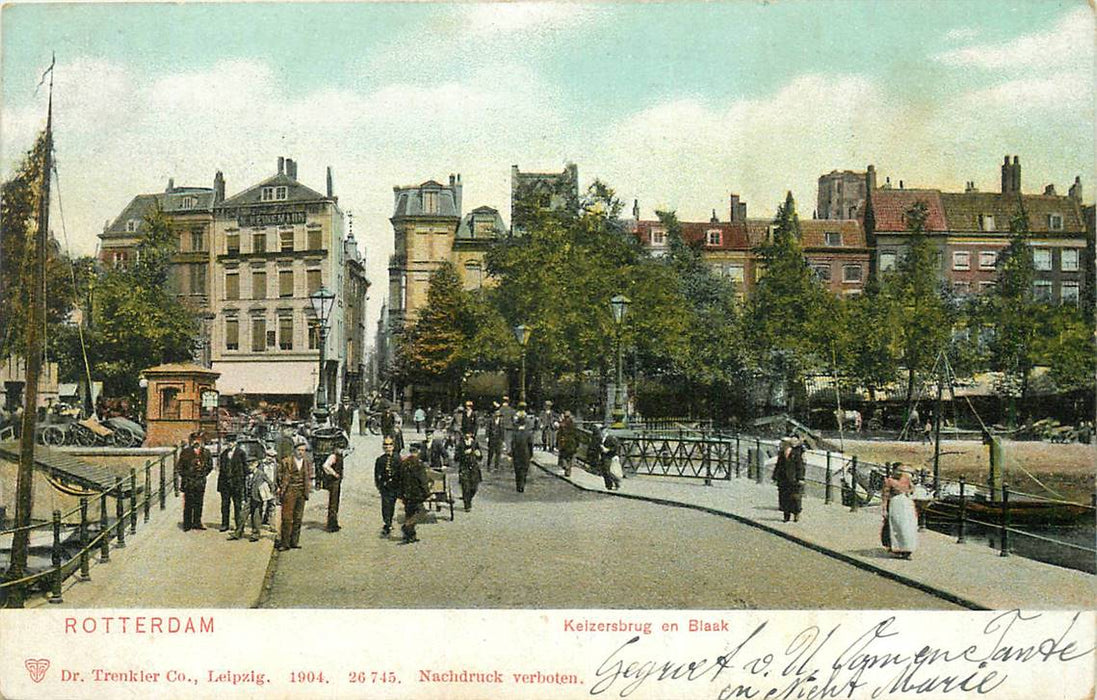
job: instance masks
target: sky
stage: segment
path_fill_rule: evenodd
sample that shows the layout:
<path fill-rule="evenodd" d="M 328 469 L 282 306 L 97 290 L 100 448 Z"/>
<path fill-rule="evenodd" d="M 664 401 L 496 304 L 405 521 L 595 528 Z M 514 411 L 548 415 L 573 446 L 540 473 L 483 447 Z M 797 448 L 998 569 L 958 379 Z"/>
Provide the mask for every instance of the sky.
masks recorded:
<path fill-rule="evenodd" d="M 644 219 L 669 208 L 686 220 L 728 218 L 728 194 L 739 193 L 752 217 L 769 217 L 791 189 L 802 217 L 811 217 L 819 174 L 875 164 L 881 180 L 958 191 L 970 180 L 986 192 L 998 189 L 1003 155 L 1020 155 L 1024 191 L 1039 192 L 1053 182 L 1061 194 L 1080 175 L 1088 204 L 1097 190 L 1094 162 L 1094 13 L 1085 1 L 875 0 L 732 1 L 703 3 L 415 3 L 5 4 L 0 12 L 0 171 L 8 178 L 45 122 L 45 88 L 35 88 L 55 52 L 54 119 L 60 202 L 54 202 L 54 231 L 63 208 L 65 241 L 75 255 L 94 253 L 98 235 L 137 193 L 162 191 L 168 183 L 211 187 L 215 171 L 223 170 L 230 196 L 275 173 L 278 156 L 297 159 L 299 181 L 323 192 L 326 167 L 331 165 L 340 206 L 354 214 L 354 232 L 368 261 L 372 322 L 387 289 L 387 260 L 392 251 L 392 187 L 462 174 L 465 212 L 485 204 L 499 209 L 509 225 L 510 166 L 527 171 L 561 171 L 569 160 L 578 164 L 581 187 L 601 178 L 628 204 L 638 199 Z"/>

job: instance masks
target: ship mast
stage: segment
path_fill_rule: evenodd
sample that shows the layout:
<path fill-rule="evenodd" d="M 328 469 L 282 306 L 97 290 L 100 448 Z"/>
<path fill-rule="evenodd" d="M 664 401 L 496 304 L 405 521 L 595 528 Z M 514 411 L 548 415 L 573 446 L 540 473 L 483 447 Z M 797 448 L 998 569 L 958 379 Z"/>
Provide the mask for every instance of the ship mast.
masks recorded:
<path fill-rule="evenodd" d="M 8 580 L 17 580 L 25 575 L 28 556 L 33 493 L 32 489 L 39 378 L 42 365 L 44 338 L 39 332 L 45 322 L 45 268 L 49 226 L 50 177 L 52 166 L 52 101 L 54 57 L 47 72 L 50 79 L 46 129 L 34 244 L 35 256 L 31 277 L 25 348 L 25 361 L 24 410 L 21 427 L 20 457 L 17 477 L 13 540 Z M 21 589 L 16 585 L 9 606 L 22 608 L 23 600 Z"/>

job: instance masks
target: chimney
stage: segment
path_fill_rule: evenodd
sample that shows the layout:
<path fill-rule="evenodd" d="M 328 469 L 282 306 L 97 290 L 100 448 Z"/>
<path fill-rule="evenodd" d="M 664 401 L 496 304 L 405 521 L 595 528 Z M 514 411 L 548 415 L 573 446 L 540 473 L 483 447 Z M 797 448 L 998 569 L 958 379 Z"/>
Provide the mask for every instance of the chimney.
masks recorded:
<path fill-rule="evenodd" d="M 883 189 L 890 189 L 892 188 L 890 180 L 890 176 L 886 176 L 885 181 L 885 185 L 884 183 Z"/>
<path fill-rule="evenodd" d="M 279 175 L 284 174 L 285 170 L 285 158 L 280 156 L 277 161 L 277 172 Z"/>
<path fill-rule="evenodd" d="M 1012 174 L 1012 192 L 1016 194 L 1021 194 L 1021 168 L 1018 156 L 1014 155 L 1013 159 Z"/>
<path fill-rule="evenodd" d="M 732 222 L 741 222 L 745 221 L 747 217 L 746 208 L 746 203 L 740 201 L 740 195 L 731 192 L 730 197 L 730 216 L 729 220 Z"/>
<path fill-rule="evenodd" d="M 638 199 L 634 199 L 634 204 L 632 210 L 632 216 L 635 221 L 639 221 L 640 217 L 640 209 L 638 203 Z"/>
<path fill-rule="evenodd" d="M 1082 185 L 1080 181 L 1080 176 L 1076 176 L 1074 183 L 1069 189 L 1068 193 L 1070 197 L 1080 203 L 1082 199 Z"/>
<path fill-rule="evenodd" d="M 965 185 L 965 193 L 977 193 L 978 191 L 973 181 L 967 181 Z"/>
<path fill-rule="evenodd" d="M 174 180 L 173 178 L 169 178 L 166 191 L 168 193 L 172 193 L 174 190 Z"/>
<path fill-rule="evenodd" d="M 331 166 L 327 166 L 326 171 L 326 193 L 328 198 L 333 198 L 333 177 L 332 170 Z"/>
<path fill-rule="evenodd" d="M 298 179 L 297 178 L 297 163 L 292 159 L 286 158 L 285 163 L 285 171 L 287 176 L 294 180 Z"/>
<path fill-rule="evenodd" d="M 877 180 L 876 171 L 874 165 L 871 164 L 867 166 L 866 179 L 866 187 L 869 192 L 876 189 Z"/>
<path fill-rule="evenodd" d="M 454 199 L 456 210 L 456 214 L 459 218 L 462 214 L 462 186 L 460 174 L 458 173 L 455 178 L 451 174 L 451 184 L 454 194 Z"/>
<path fill-rule="evenodd" d="M 1049 184 L 1045 186 L 1044 193 L 1045 196 L 1056 196 L 1056 192 L 1054 184 Z"/>
<path fill-rule="evenodd" d="M 224 201 L 225 197 L 225 183 L 223 173 L 219 170 L 215 173 L 214 184 L 214 204 L 219 203 Z"/>
<path fill-rule="evenodd" d="M 903 180 L 900 180 L 899 183 L 899 188 L 900 190 L 904 189 L 904 184 Z"/>
<path fill-rule="evenodd" d="M 711 213 L 710 223 L 719 223 L 719 220 L 716 214 L 715 209 L 712 209 L 712 215 Z"/>

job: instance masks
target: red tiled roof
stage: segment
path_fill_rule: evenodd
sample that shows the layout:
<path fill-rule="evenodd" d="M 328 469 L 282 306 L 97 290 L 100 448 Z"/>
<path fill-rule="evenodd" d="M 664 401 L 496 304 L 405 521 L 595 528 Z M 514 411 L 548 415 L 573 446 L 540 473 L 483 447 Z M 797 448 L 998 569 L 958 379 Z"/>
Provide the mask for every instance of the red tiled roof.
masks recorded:
<path fill-rule="evenodd" d="M 751 246 L 748 239 L 745 225 L 741 222 L 679 222 L 681 226 L 683 239 L 688 243 L 701 243 L 704 250 L 748 250 Z M 660 221 L 643 220 L 636 222 L 634 232 L 640 243 L 645 246 L 650 246 L 651 240 L 651 228 L 661 226 Z M 717 245 L 707 245 L 707 232 L 711 230 L 721 230 L 721 243 Z"/>
<path fill-rule="evenodd" d="M 811 219 L 800 221 L 801 233 L 801 244 L 803 249 L 822 248 L 834 249 L 851 248 L 863 248 L 867 245 L 863 227 L 859 220 L 836 220 Z M 825 233 L 841 233 L 841 244 L 837 246 L 826 244 Z"/>
<path fill-rule="evenodd" d="M 907 229 L 905 212 L 919 200 L 927 205 L 928 213 L 926 224 L 927 232 L 943 232 L 948 229 L 940 191 L 933 189 L 876 189 L 871 192 L 871 205 L 875 223 L 874 230 L 878 232 L 905 232 Z"/>

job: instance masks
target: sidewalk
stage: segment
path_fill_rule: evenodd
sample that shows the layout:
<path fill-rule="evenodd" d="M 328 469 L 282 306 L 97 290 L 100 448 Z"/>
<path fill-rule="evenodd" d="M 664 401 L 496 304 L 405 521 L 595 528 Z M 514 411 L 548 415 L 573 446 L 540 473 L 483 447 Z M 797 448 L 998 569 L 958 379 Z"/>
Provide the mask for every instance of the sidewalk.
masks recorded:
<path fill-rule="evenodd" d="M 205 493 L 203 519 L 206 530 L 184 532 L 181 527 L 183 497 L 168 494 L 165 510 L 160 511 L 157 503 L 151 507 L 149 523 L 143 523 L 139 514 L 136 534 L 126 533 L 126 548 L 117 549 L 112 539 L 109 563 L 99 562 L 98 551 L 91 554 L 90 581 L 80 582 L 77 574 L 68 578 L 63 587 L 63 602 L 52 607 L 43 596 L 36 595 L 28 599 L 27 607 L 113 608 L 119 607 L 176 608 L 249 608 L 257 605 L 273 550 L 274 534 L 265 530 L 259 542 L 247 542 L 247 529 L 243 540 L 228 541 L 228 533 L 220 533 L 220 499 L 213 474 L 208 480 Z"/>
<path fill-rule="evenodd" d="M 537 451 L 533 460 L 543 470 L 586 491 L 595 491 L 618 497 L 639 499 L 673 506 L 693 508 L 731 518 L 857 566 L 972 608 L 1005 609 L 1091 609 L 1097 599 L 1097 576 L 1016 556 L 1003 557 L 984 543 L 957 544 L 955 537 L 927 530 L 919 531 L 918 549 L 910 561 L 891 557 L 878 543 L 881 515 L 878 505 L 854 511 L 835 502 L 825 506 L 822 499 L 805 498 L 801 521 L 784 523 L 777 505 L 776 487 L 768 484 L 758 484 L 746 477 L 704 485 L 703 480 L 672 477 L 634 476 L 623 480 L 620 491 L 606 492 L 602 477 L 587 473 L 577 462 L 571 477 L 565 480 L 553 454 Z"/>

